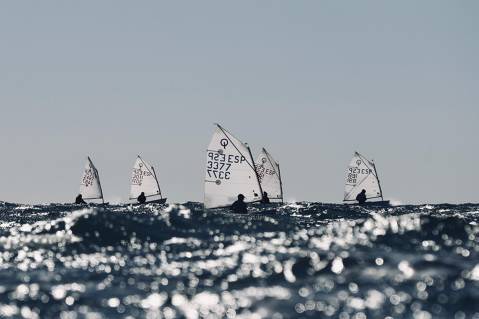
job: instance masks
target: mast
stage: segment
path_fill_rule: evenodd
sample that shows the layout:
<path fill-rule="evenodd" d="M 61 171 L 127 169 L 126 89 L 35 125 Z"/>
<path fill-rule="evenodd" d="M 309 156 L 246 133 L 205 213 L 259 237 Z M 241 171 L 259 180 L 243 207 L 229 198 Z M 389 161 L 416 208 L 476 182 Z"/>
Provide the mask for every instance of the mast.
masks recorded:
<path fill-rule="evenodd" d="M 95 166 L 94 169 L 96 176 L 98 180 L 98 183 L 100 190 L 102 202 L 104 205 L 105 201 L 104 203 L 104 199 L 101 183 L 99 176 L 99 174 Z"/>
<path fill-rule="evenodd" d="M 372 162 L 372 163 L 375 173 L 378 183 L 379 188 L 381 195 L 381 200 L 384 201 L 383 196 L 383 194 L 381 186 L 379 177 L 377 172 L 376 167 L 374 162 Z"/>
<path fill-rule="evenodd" d="M 160 198 L 164 198 L 162 196 L 160 187 L 159 182 L 157 178 L 155 170 L 153 166 L 151 166 L 151 168 L 153 172 L 153 174 L 155 178 L 156 183 L 158 187 L 158 190 Z"/>
<path fill-rule="evenodd" d="M 277 164 L 278 170 L 278 174 L 280 182 L 281 198 L 281 204 L 284 204 L 284 199 L 283 188 L 281 175 L 280 170 L 280 166 L 278 162 Z"/>
<path fill-rule="evenodd" d="M 263 192 L 257 171 L 255 167 L 253 166 L 253 170 L 255 174 L 256 180 L 259 187 L 260 193 L 260 198 L 262 198 L 263 194 Z M 254 166 L 254 163 L 253 157 L 249 146 L 246 142 L 245 144 L 249 153 L 250 158 L 251 162 Z"/>

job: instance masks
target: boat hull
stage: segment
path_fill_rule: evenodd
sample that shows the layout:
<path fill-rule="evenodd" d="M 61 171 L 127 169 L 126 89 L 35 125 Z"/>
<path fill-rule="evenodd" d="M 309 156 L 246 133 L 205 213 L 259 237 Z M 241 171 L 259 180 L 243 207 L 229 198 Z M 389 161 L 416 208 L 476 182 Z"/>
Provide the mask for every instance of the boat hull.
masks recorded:
<path fill-rule="evenodd" d="M 165 204 L 167 199 L 168 198 L 164 198 L 160 199 L 148 201 L 142 204 L 142 203 L 133 203 L 130 205 L 136 206 L 150 204 Z"/>
<path fill-rule="evenodd" d="M 366 202 L 362 204 L 356 203 L 346 203 L 346 205 L 354 205 L 368 207 L 390 207 L 391 205 L 389 200 L 384 200 L 386 201 L 376 201 Z"/>

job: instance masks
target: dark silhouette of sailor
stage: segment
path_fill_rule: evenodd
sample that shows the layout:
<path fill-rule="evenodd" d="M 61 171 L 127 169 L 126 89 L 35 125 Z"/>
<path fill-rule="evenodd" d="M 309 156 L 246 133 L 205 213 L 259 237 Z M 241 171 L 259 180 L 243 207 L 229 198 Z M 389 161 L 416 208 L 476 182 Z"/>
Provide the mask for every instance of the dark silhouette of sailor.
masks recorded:
<path fill-rule="evenodd" d="M 264 192 L 263 193 L 261 201 L 262 204 L 269 204 L 270 202 L 270 200 L 268 196 L 268 194 L 266 191 Z"/>
<path fill-rule="evenodd" d="M 144 193 L 145 192 L 141 192 L 141 194 L 137 197 L 137 201 L 141 204 L 144 204 L 146 201 L 146 197 Z"/>
<path fill-rule="evenodd" d="M 234 202 L 231 206 L 232 211 L 237 214 L 247 214 L 247 206 L 245 202 L 244 201 L 245 197 L 243 194 L 239 194 L 238 196 L 238 200 Z"/>
<path fill-rule="evenodd" d="M 366 195 L 366 191 L 365 189 L 361 189 L 363 190 L 356 196 L 356 200 L 357 200 L 359 204 L 364 204 L 366 201 L 367 200 Z"/>
<path fill-rule="evenodd" d="M 75 204 L 88 204 L 83 200 L 82 195 L 83 194 L 80 194 L 76 197 L 75 202 Z"/>

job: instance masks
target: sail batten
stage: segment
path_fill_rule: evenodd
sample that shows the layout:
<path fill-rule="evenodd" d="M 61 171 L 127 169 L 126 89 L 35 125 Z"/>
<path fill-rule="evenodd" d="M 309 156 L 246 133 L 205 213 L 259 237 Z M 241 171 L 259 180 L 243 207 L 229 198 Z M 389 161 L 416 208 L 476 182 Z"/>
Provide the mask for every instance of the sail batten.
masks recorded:
<path fill-rule="evenodd" d="M 218 124 L 216 124 L 216 128 L 206 152 L 205 186 L 205 196 L 204 203 L 206 208 L 213 208 L 229 206 L 237 199 L 238 194 L 242 194 L 246 197 L 244 202 L 253 202 L 261 200 L 261 188 L 256 171 L 254 167 L 254 163 L 249 146 L 238 139 Z"/>
<path fill-rule="evenodd" d="M 346 174 L 344 198 L 344 202 L 356 201 L 356 197 L 363 189 L 366 190 L 366 199 L 373 199 L 382 198 L 382 192 L 374 163 L 370 161 L 356 151 L 348 167 Z"/>
<path fill-rule="evenodd" d="M 87 161 L 85 165 L 84 169 L 80 183 L 80 194 L 82 195 L 83 199 L 88 200 L 103 199 L 103 194 L 102 190 L 99 176 L 98 171 L 89 157 L 87 157 Z"/>
<path fill-rule="evenodd" d="M 143 192 L 145 195 L 145 197 L 160 196 L 161 198 L 161 192 L 157 176 L 153 166 L 148 163 L 142 158 L 138 155 L 133 167 L 132 172 L 130 188 L 130 199 L 135 199 Z"/>
<path fill-rule="evenodd" d="M 281 178 L 279 165 L 265 148 L 263 148 L 256 161 L 255 167 L 261 184 L 262 190 L 267 192 L 270 200 L 278 200 L 282 202 L 283 200 L 282 182 Z"/>

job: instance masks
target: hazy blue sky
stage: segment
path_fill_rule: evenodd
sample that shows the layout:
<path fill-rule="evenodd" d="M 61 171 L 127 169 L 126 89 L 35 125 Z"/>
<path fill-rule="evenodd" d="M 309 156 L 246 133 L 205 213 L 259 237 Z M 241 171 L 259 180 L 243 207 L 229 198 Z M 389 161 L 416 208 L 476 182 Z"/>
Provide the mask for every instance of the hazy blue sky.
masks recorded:
<path fill-rule="evenodd" d="M 128 198 L 130 171 L 138 153 L 157 167 L 164 193 L 174 202 L 203 200 L 205 152 L 214 128 L 212 123 L 219 122 L 239 138 L 249 143 L 256 154 L 264 145 L 281 164 L 286 199 L 333 202 L 342 202 L 345 169 L 355 149 L 376 161 L 386 197 L 409 203 L 438 202 L 479 202 L 478 136 L 479 106 L 479 2 L 475 1 L 151 1 L 116 1 L 0 1 L 0 201 L 35 203 L 72 201 L 77 193 L 86 156 L 90 155 L 99 170 L 106 199 L 116 201 Z"/>

